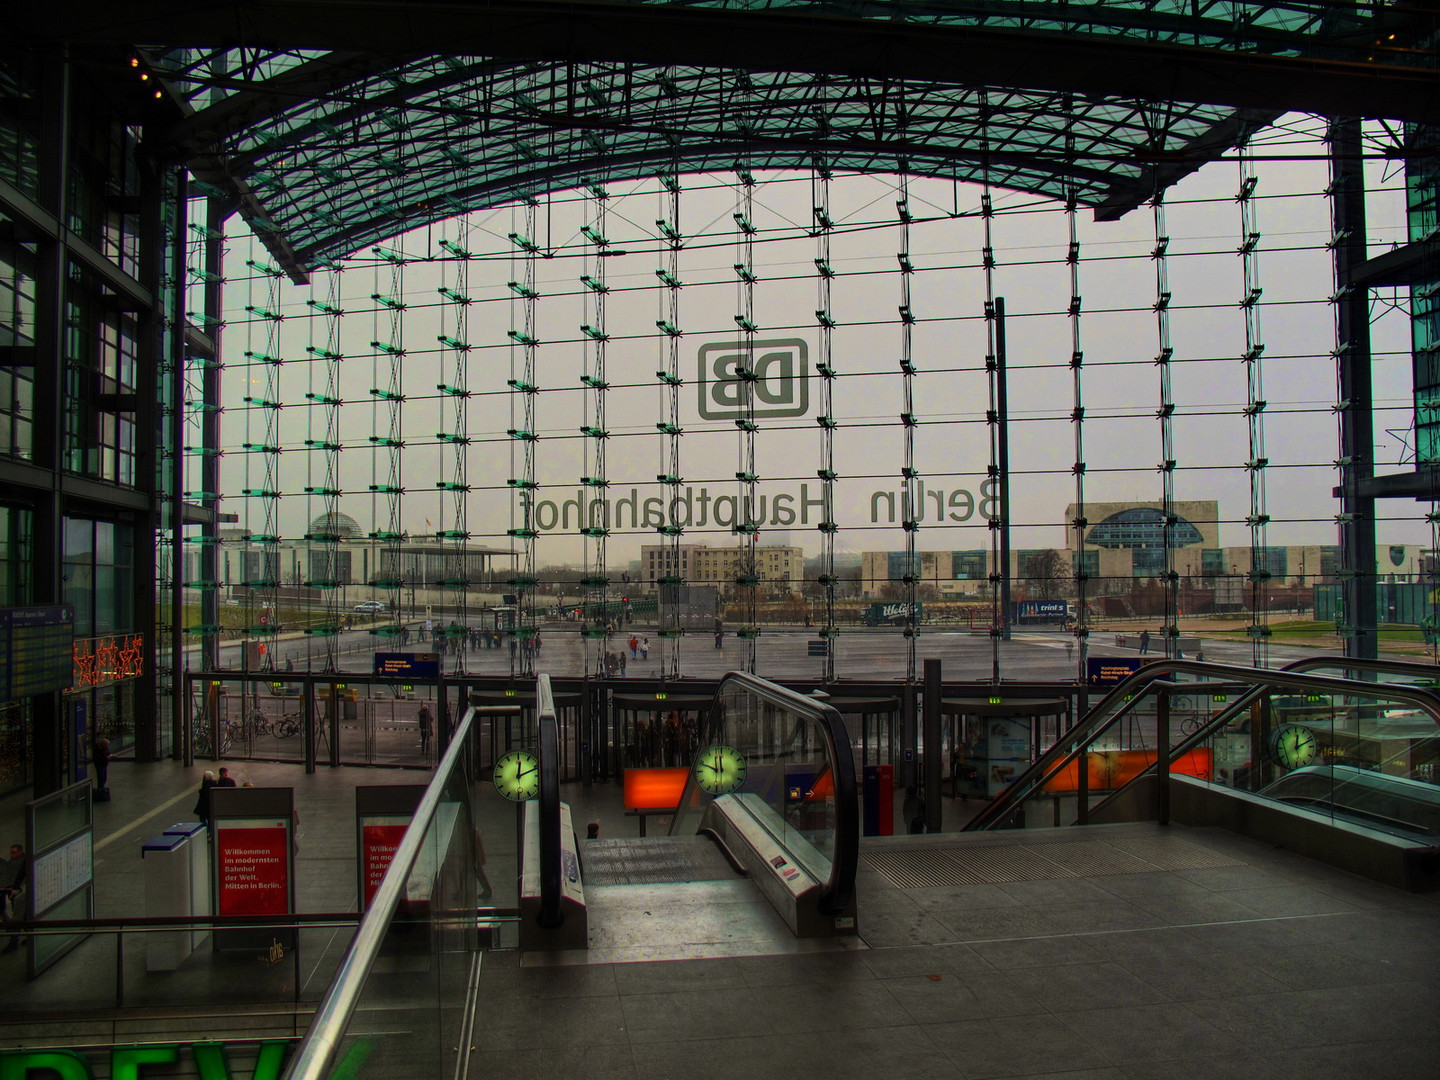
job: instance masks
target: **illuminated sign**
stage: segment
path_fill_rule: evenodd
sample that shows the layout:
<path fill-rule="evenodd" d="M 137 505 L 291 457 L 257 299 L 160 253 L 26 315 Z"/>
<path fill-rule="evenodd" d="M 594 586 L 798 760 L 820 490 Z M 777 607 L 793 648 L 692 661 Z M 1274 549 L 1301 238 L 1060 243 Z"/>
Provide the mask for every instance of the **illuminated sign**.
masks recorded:
<path fill-rule="evenodd" d="M 691 771 L 687 768 L 631 768 L 624 771 L 624 802 L 627 810 L 668 809 L 678 807 Z"/>
<path fill-rule="evenodd" d="M 75 641 L 72 648 L 73 685 L 76 689 L 105 685 L 144 675 L 145 642 L 141 634 L 129 634 L 94 638 Z"/>
<path fill-rule="evenodd" d="M 431 679 L 438 679 L 440 675 L 440 658 L 438 653 L 386 652 L 375 652 L 374 657 L 374 671 L 376 675 L 420 680 Z"/>
<path fill-rule="evenodd" d="M 1118 790 L 1157 762 L 1158 756 L 1155 750 L 1110 750 L 1085 753 L 1087 789 L 1092 792 Z M 1213 774 L 1213 752 L 1207 748 L 1196 748 L 1172 758 L 1169 768 L 1171 774 L 1186 775 L 1209 781 Z M 1071 759 L 1064 767 L 1051 774 L 1042 785 L 1042 790 L 1054 794 L 1078 792 L 1079 771 L 1077 762 Z"/>
<path fill-rule="evenodd" d="M 68 688 L 71 684 L 74 670 L 72 655 L 74 627 L 74 607 L 66 605 L 13 608 L 0 611 L 0 680 L 0 702 Z"/>
<path fill-rule="evenodd" d="M 1140 658 L 1122 658 L 1088 657 L 1087 662 L 1087 683 L 1091 686 L 1115 686 L 1138 671 L 1144 663 Z"/>
<path fill-rule="evenodd" d="M 153 1044 L 110 1047 L 108 1054 L 108 1069 L 96 1069 L 97 1062 L 75 1050 L 58 1048 L 0 1052 L 0 1075 L 15 1080 L 93 1080 L 97 1073 L 117 1078 L 149 1075 L 148 1066 L 174 1066 L 180 1063 L 184 1052 L 188 1051 L 194 1065 L 193 1074 L 204 1080 L 228 1080 L 248 1074 L 252 1080 L 279 1080 L 290 1047 L 295 1040 L 265 1040 L 258 1044 L 209 1042 L 189 1044 Z M 243 1058 L 250 1068 L 232 1066 L 231 1057 Z M 167 1076 L 175 1070 L 165 1069 Z"/>

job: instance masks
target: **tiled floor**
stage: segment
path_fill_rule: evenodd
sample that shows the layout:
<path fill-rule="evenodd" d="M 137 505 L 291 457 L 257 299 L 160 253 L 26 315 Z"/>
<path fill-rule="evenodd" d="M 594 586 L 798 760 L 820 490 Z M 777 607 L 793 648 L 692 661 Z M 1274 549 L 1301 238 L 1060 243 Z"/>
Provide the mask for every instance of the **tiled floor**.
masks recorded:
<path fill-rule="evenodd" d="M 538 1076 L 697 1080 L 755 1074 L 807 1077 L 1014 1077 L 1086 1080 L 1440 1078 L 1440 897 L 1408 895 L 1225 832 L 1146 825 L 1015 833 L 902 837 L 864 843 L 856 948 L 813 951 L 778 941 L 772 955 L 685 959 L 576 967 L 538 965 L 514 954 L 490 954 L 481 975 L 487 1020 L 473 1076 L 503 1076 L 518 1054 L 539 1062 Z M 621 923 L 634 924 L 655 905 L 650 885 L 606 887 L 603 906 L 628 909 Z M 664 952 L 661 922 L 650 921 L 649 956 Z M 903 885 L 928 874 L 961 882 Z"/>
<path fill-rule="evenodd" d="M 618 962 L 547 965 L 508 951 L 485 955 L 472 1077 L 696 1079 L 755 1076 L 950 1078 L 1017 1077 L 1077 1080 L 1291 1080 L 1440 1080 L 1440 897 L 1409 895 L 1225 832 L 1136 825 L 1062 831 L 901 837 L 864 842 L 859 890 L 860 938 L 817 950 L 778 938 L 753 947 L 760 954 Z M 240 765 L 254 783 L 294 786 L 301 821 L 300 896 L 305 910 L 346 910 L 354 905 L 353 790 L 357 784 L 414 783 L 422 774 L 362 769 L 323 770 L 308 776 L 292 765 Z M 170 822 L 188 817 L 201 768 L 121 763 L 111 773 L 114 801 L 96 807 L 97 913 L 108 916 L 137 913 L 143 893 L 139 844 Z M 694 919 L 674 917 L 683 900 L 651 885 L 608 886 L 595 906 L 596 931 L 643 944 L 632 956 L 696 956 L 682 937 L 736 937 L 714 905 Z M 33 985 L 22 982 L 14 955 L 0 958 L 0 1002 L 12 1018 L 6 1038 L 25 1032 L 14 1011 L 35 1001 L 87 1001 L 114 973 L 66 961 Z M 602 816 L 607 836 L 634 835 L 638 823 L 620 814 L 616 788 L 570 791 L 579 822 Z M 339 939 L 301 950 L 304 961 L 277 993 L 303 997 L 319 990 Z M 226 976 L 202 956 L 198 973 L 172 983 L 171 996 L 222 991 Z M 0 837 L 20 835 L 24 800 L 0 800 Z M 502 884 L 509 859 L 499 830 L 487 838 L 491 878 Z M 206 1034 L 241 1018 L 217 1009 Z M 34 1024 L 30 1044 L 62 1038 Z"/>

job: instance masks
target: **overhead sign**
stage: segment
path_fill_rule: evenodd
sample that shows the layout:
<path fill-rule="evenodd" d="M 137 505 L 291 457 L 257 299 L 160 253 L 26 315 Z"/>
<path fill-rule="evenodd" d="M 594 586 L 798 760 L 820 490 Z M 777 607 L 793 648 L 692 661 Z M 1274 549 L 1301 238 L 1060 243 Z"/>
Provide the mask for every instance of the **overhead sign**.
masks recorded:
<path fill-rule="evenodd" d="M 438 653 L 398 652 L 375 652 L 374 657 L 374 674 L 383 676 L 421 680 L 438 679 L 440 675 L 440 658 Z"/>
<path fill-rule="evenodd" d="M 1141 669 L 1144 663 L 1140 658 L 1126 658 L 1088 657 L 1087 662 L 1087 685 L 1104 687 L 1115 686 Z"/>

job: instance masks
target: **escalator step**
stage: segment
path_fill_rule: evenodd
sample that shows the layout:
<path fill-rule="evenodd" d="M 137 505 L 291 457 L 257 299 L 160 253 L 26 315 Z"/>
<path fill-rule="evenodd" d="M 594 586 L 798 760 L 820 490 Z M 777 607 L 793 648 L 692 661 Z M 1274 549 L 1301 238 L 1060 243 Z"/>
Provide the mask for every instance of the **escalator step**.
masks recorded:
<path fill-rule="evenodd" d="M 581 849 L 585 884 L 591 886 L 668 883 L 735 879 L 736 874 L 714 843 L 702 837 L 662 837 L 658 838 L 599 839 L 583 841 Z"/>

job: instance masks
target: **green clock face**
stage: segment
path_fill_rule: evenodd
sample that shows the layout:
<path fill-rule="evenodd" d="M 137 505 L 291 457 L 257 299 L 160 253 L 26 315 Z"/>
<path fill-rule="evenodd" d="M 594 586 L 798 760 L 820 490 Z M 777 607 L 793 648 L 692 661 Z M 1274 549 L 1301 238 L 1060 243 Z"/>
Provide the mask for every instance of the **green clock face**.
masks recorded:
<path fill-rule="evenodd" d="M 1314 733 L 1307 727 L 1297 724 L 1283 724 L 1272 733 L 1270 746 L 1272 757 L 1276 763 L 1286 769 L 1298 769 L 1311 763 L 1317 755 L 1318 745 Z"/>
<path fill-rule="evenodd" d="M 702 790 L 713 795 L 720 795 L 732 792 L 742 786 L 746 778 L 747 768 L 744 755 L 734 747 L 717 744 L 709 747 L 697 755 L 692 766 L 697 783 Z"/>
<path fill-rule="evenodd" d="M 539 790 L 539 777 L 538 760 L 533 753 L 523 750 L 512 750 L 503 755 L 496 763 L 493 774 L 493 781 L 500 794 L 511 801 L 522 802 L 537 798 Z"/>

